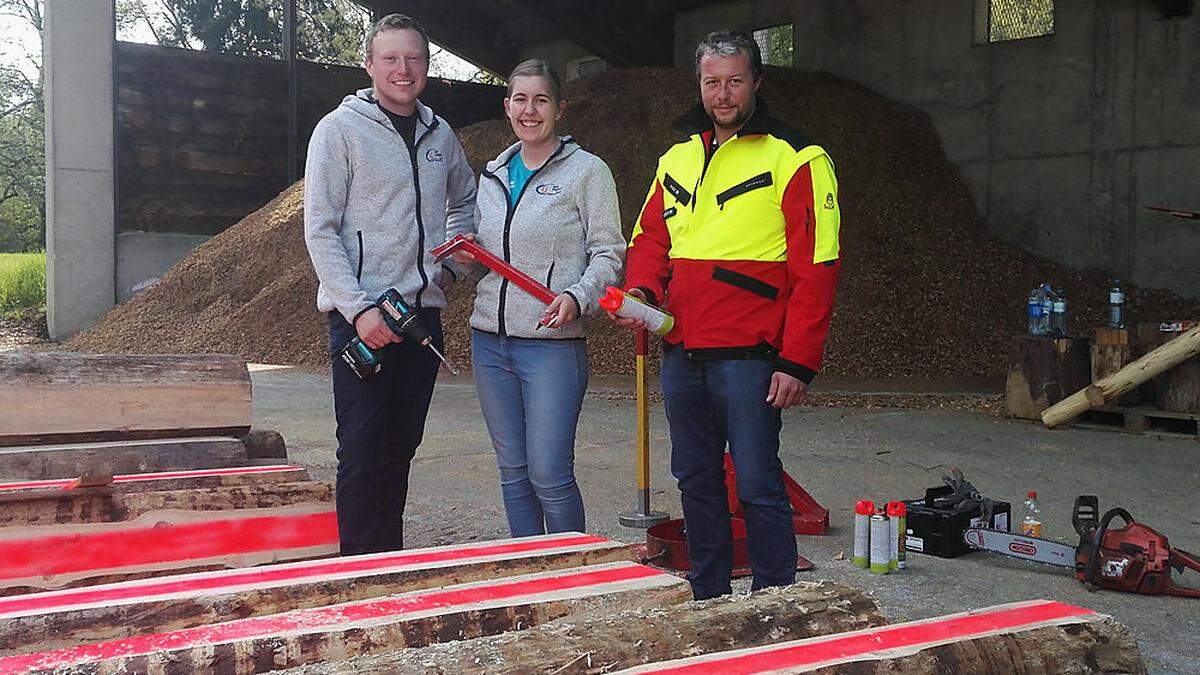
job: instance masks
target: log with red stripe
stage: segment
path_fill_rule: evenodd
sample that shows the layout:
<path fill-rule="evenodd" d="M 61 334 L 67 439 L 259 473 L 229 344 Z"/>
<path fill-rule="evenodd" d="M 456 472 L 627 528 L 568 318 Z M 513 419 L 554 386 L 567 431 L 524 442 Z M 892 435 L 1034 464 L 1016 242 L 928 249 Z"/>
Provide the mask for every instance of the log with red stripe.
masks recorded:
<path fill-rule="evenodd" d="M 626 603 L 645 605 L 682 602 L 691 594 L 685 581 L 634 562 L 620 562 L 472 583 L 381 598 L 239 620 L 164 633 L 139 636 L 65 649 L 0 658 L 0 672 L 19 673 L 85 668 L 91 672 L 154 672 L 169 666 L 172 672 L 261 672 L 380 651 L 483 636 L 543 622 L 602 604 L 609 607 Z"/>
<path fill-rule="evenodd" d="M 84 579 L 117 575 L 148 575 L 172 570 L 195 569 L 209 566 L 242 567 L 272 562 L 321 557 L 338 552 L 337 522 L 331 502 L 264 509 L 243 509 L 211 512 L 165 511 L 147 513 L 135 520 L 115 523 L 15 527 L 0 529 L 0 587 L 58 588 Z"/>
<path fill-rule="evenodd" d="M 533 537 L 272 565 L 249 569 L 215 571 L 0 598 L 0 649 L 3 653 L 72 646 L 92 641 L 197 626 L 237 617 L 260 615 L 382 596 L 386 594 L 606 562 L 627 561 L 632 557 L 628 545 L 588 534 L 562 533 Z"/>
<path fill-rule="evenodd" d="M 813 672 L 831 673 L 846 672 L 938 673 L 947 671 L 976 673 L 1057 672 L 1077 671 L 1080 663 L 1097 663 L 1096 672 L 1145 672 L 1136 645 L 1124 629 L 1092 610 L 1047 600 L 1033 600 L 911 622 L 699 656 L 636 667 L 620 671 L 627 674 L 694 675 L 741 675 Z M 1110 632 L 1098 641 L 1090 631 Z"/>
<path fill-rule="evenodd" d="M 303 467 L 293 465 L 267 465 L 263 466 L 240 466 L 221 468 L 114 475 L 110 488 L 114 491 L 166 490 L 199 487 L 212 487 L 280 482 L 298 482 L 310 479 L 308 473 Z M 0 482 L 0 494 L 20 491 L 68 489 L 77 478 Z"/>

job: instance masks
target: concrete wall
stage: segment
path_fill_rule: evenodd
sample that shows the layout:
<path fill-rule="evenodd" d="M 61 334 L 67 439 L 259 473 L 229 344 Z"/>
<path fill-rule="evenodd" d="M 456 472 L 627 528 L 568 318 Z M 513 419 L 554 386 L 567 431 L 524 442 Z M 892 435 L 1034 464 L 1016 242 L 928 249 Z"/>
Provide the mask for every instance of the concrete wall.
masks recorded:
<path fill-rule="evenodd" d="M 51 339 L 63 339 L 92 324 L 114 305 L 114 244 L 113 79 L 112 74 L 113 0 L 46 0 L 43 55 L 46 126 L 47 322 Z"/>
<path fill-rule="evenodd" d="M 863 83 L 890 97 L 928 111 L 939 130 L 948 156 L 957 163 L 976 200 L 979 212 L 999 238 L 1076 268 L 1101 267 L 1143 286 L 1167 288 L 1200 298 L 1200 224 L 1150 212 L 1142 207 L 1153 203 L 1200 211 L 1200 15 L 1162 21 L 1152 0 L 1057 0 L 1054 36 L 984 45 L 975 44 L 976 2 L 965 0 L 808 0 L 804 2 L 756 0 L 721 4 L 678 14 L 675 26 L 676 66 L 691 68 L 694 45 L 705 33 L 719 27 L 758 28 L 788 20 L 794 23 L 796 67 L 827 71 Z"/>

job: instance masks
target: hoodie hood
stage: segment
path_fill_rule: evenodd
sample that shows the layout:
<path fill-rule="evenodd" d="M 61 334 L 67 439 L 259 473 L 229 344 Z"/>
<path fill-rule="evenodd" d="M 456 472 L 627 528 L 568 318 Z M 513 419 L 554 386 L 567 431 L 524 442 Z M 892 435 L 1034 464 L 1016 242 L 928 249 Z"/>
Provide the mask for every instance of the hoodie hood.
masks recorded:
<path fill-rule="evenodd" d="M 517 141 L 502 152 L 493 160 L 487 163 L 484 172 L 493 175 L 502 168 L 506 168 L 510 160 L 521 149 L 522 141 Z M 548 164 L 566 159 L 580 149 L 579 145 L 570 135 L 558 137 L 560 144 L 559 148 L 551 154 L 546 163 Z"/>
<path fill-rule="evenodd" d="M 380 109 L 372 88 L 359 89 L 355 94 L 345 96 L 340 106 L 381 124 L 390 126 L 390 121 L 385 113 Z M 415 112 L 423 125 L 431 129 L 439 125 L 434 111 L 418 100 L 415 104 Z"/>

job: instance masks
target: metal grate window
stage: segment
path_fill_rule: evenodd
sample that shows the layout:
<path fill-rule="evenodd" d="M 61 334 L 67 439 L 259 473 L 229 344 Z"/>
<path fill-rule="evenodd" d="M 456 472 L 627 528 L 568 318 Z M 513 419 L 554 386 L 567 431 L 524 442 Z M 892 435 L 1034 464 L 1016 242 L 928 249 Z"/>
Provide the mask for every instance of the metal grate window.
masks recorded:
<path fill-rule="evenodd" d="M 979 3 L 979 10 L 986 11 L 985 22 L 986 29 L 977 32 L 977 41 L 981 43 L 991 43 L 1052 35 L 1054 31 L 1054 0 L 987 0 Z"/>
<path fill-rule="evenodd" d="M 753 31 L 753 37 L 759 46 L 764 64 L 791 68 L 793 64 L 793 24 L 785 24 L 763 28 Z"/>

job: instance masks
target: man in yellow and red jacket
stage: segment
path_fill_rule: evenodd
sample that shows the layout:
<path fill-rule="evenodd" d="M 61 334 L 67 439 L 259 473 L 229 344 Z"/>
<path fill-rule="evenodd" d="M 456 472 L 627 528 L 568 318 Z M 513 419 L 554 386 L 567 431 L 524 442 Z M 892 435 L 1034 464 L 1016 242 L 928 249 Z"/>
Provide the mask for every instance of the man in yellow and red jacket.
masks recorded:
<path fill-rule="evenodd" d="M 688 137 L 662 155 L 628 250 L 626 289 L 675 315 L 675 328 L 665 337 L 662 383 L 672 442 L 672 471 L 680 486 L 692 573 L 688 576 L 697 600 L 731 592 L 732 540 L 723 469 L 726 445 L 737 469 L 737 490 L 745 515 L 753 588 L 791 584 L 795 581 L 796 544 L 778 451 L 782 409 L 801 403 L 820 365 L 838 278 L 840 209 L 834 166 L 827 153 L 769 115 L 764 101 L 755 96 L 761 81 L 761 54 L 754 39 L 744 32 L 720 31 L 708 35 L 697 48 L 696 61 L 702 104 L 675 124 Z M 641 329 L 640 322 L 616 318 L 618 324 Z"/>

